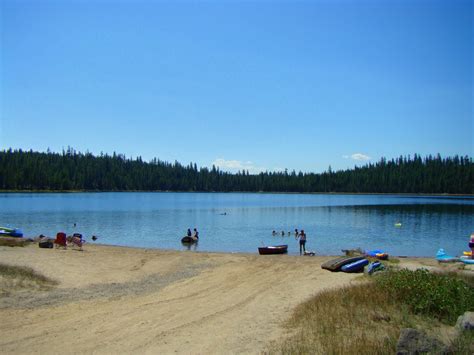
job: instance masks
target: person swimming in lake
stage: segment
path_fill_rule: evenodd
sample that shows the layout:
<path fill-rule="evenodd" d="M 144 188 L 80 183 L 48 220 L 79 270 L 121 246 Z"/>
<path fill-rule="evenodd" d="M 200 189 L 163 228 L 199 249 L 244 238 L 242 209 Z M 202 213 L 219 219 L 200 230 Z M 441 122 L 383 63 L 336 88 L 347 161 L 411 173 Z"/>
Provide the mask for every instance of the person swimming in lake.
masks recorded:
<path fill-rule="evenodd" d="M 295 234 L 295 239 L 297 239 L 299 235 L 298 229 L 295 229 L 294 236 Z"/>
<path fill-rule="evenodd" d="M 192 236 L 192 233 L 190 228 L 188 228 L 187 232 L 187 236 L 190 237 Z"/>

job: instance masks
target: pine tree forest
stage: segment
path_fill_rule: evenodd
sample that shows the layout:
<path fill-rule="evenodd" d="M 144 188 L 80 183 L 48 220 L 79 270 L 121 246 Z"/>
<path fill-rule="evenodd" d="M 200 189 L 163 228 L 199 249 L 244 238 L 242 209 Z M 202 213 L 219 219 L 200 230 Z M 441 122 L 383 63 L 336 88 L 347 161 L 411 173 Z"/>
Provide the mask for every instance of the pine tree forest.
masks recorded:
<path fill-rule="evenodd" d="M 156 159 L 146 162 L 140 157 L 133 159 L 115 153 L 96 156 L 90 153 L 81 153 L 69 148 L 61 153 L 25 151 L 11 149 L 0 151 L 0 190 L 7 191 L 168 191 L 225 192 L 290 192 L 313 193 L 413 193 L 436 194 L 474 194 L 474 164 L 472 158 L 467 156 L 442 157 L 439 155 L 422 157 L 416 154 L 412 157 L 401 156 L 390 160 L 382 158 L 377 162 L 346 170 L 334 171 L 330 168 L 323 173 L 283 172 L 265 172 L 250 175 L 248 171 L 240 171 L 236 173 L 223 172 L 214 166 L 210 169 L 206 167 L 198 168 L 196 164 L 183 165 L 178 162 L 170 163 Z"/>

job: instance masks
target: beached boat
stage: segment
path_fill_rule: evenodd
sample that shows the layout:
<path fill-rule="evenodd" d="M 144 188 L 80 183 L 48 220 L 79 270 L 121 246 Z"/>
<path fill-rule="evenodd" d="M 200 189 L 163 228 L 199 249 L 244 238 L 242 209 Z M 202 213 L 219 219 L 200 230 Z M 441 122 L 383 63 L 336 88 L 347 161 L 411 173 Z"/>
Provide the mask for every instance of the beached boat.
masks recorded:
<path fill-rule="evenodd" d="M 367 273 L 370 275 L 377 271 L 382 270 L 385 268 L 383 264 L 379 261 L 377 261 L 369 263 L 367 270 Z"/>
<path fill-rule="evenodd" d="M 341 271 L 348 273 L 364 272 L 363 271 L 365 266 L 369 264 L 369 261 L 366 259 L 362 259 L 348 264 L 346 264 L 341 267 Z"/>
<path fill-rule="evenodd" d="M 23 237 L 23 233 L 20 229 L 14 228 L 0 227 L 0 236 L 17 237 Z"/>
<path fill-rule="evenodd" d="M 365 259 L 363 256 L 356 256 L 352 257 L 342 257 L 330 260 L 326 262 L 321 265 L 321 268 L 324 269 L 331 271 L 339 271 L 344 265 L 356 262 L 360 260 Z"/>
<path fill-rule="evenodd" d="M 259 247 L 258 250 L 260 255 L 282 254 L 283 254 L 287 253 L 288 245 L 278 245 L 276 246 L 271 246 Z"/>
<path fill-rule="evenodd" d="M 471 257 L 465 256 L 461 256 L 459 259 L 459 261 L 463 262 L 465 264 L 474 265 L 474 259 L 471 259 Z"/>

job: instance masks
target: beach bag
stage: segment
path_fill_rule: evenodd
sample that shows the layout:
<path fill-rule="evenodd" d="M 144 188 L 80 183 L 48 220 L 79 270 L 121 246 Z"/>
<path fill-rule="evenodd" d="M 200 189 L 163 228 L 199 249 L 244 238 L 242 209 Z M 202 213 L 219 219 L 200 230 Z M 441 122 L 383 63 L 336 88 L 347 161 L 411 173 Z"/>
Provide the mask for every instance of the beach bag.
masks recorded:
<path fill-rule="evenodd" d="M 42 242 L 39 242 L 38 246 L 40 247 L 38 248 L 53 248 L 54 246 L 52 241 L 50 240 L 46 240 Z"/>

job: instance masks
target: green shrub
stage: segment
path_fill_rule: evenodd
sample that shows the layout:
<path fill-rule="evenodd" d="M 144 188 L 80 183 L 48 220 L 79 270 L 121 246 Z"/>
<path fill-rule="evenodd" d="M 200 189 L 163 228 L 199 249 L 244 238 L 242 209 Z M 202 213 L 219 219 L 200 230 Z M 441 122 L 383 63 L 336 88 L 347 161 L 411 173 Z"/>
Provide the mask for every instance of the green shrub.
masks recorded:
<path fill-rule="evenodd" d="M 451 275 L 447 275 L 432 273 L 425 269 L 419 269 L 415 271 L 411 271 L 407 269 L 397 271 L 391 271 L 377 278 L 376 281 L 380 289 L 388 293 L 395 300 L 407 304 L 414 313 L 431 316 L 445 323 L 454 324 L 458 316 L 465 312 L 474 310 L 474 287 L 470 286 L 458 278 Z"/>

